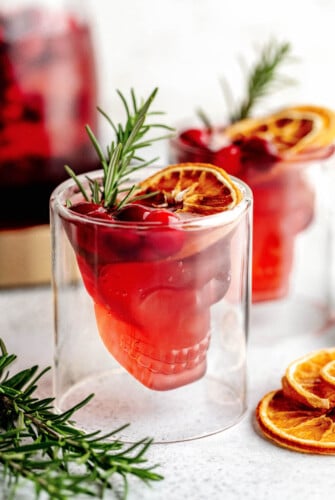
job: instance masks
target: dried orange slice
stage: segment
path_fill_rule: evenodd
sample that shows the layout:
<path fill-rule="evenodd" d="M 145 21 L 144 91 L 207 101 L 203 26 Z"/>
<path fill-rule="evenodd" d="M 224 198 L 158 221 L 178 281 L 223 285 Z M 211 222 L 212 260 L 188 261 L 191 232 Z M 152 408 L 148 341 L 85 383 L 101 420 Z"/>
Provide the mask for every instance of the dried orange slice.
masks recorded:
<path fill-rule="evenodd" d="M 291 363 L 288 367 L 282 381 L 283 390 L 285 395 L 313 408 L 328 409 L 335 406 L 335 394 L 334 387 L 330 386 L 321 376 L 321 370 L 326 364 L 335 359 L 335 349 L 324 349 L 309 354 Z"/>
<path fill-rule="evenodd" d="M 307 453 L 322 454 L 335 454 L 335 413 L 332 409 L 327 412 L 309 408 L 290 398 L 286 397 L 282 390 L 277 390 L 266 395 L 260 402 L 256 410 L 256 419 L 260 429 L 267 438 L 276 443 L 286 448 Z"/>
<path fill-rule="evenodd" d="M 183 163 L 169 166 L 159 171 L 140 183 L 139 187 L 141 193 L 159 192 L 157 194 L 147 199 L 146 202 L 153 206 L 172 208 L 177 212 L 186 212 L 191 214 L 208 215 L 217 213 L 234 208 L 242 198 L 242 194 L 239 189 L 226 172 L 221 168 L 209 164 L 197 163 Z"/>
<path fill-rule="evenodd" d="M 331 145 L 335 139 L 335 114 L 332 110 L 322 107 L 307 105 L 286 108 L 276 113 L 263 118 L 252 118 L 243 120 L 225 128 L 225 134 L 232 140 L 237 140 L 246 137 L 260 137 L 272 143 L 276 148 L 279 154 L 286 157 L 311 151 Z"/>
<path fill-rule="evenodd" d="M 325 365 L 321 368 L 320 373 L 321 378 L 329 384 L 333 386 L 335 391 L 335 360 L 332 360 Z"/>

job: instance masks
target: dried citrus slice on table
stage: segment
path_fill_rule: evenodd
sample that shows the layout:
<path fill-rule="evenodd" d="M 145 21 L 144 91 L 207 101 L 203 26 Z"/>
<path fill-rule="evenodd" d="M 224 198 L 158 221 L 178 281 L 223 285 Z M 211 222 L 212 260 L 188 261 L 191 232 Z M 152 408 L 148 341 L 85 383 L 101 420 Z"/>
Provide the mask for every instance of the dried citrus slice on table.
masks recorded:
<path fill-rule="evenodd" d="M 146 202 L 153 206 L 170 208 L 179 213 L 185 213 L 204 216 L 217 213 L 231 209 L 238 204 L 242 197 L 242 194 L 237 186 L 230 177 L 223 169 L 210 164 L 198 163 L 182 163 L 167 167 L 159 171 L 140 183 L 139 187 L 141 192 L 148 193 L 152 193 L 157 192 L 157 194 L 147 199 Z"/>
<path fill-rule="evenodd" d="M 321 375 L 321 369 L 331 361 L 335 360 L 335 349 L 324 349 L 309 354 L 291 363 L 288 367 L 282 380 L 283 390 L 286 396 L 290 397 L 297 401 L 314 408 L 329 409 L 335 405 L 335 393 L 334 388 L 325 381 Z"/>
<path fill-rule="evenodd" d="M 235 123 L 225 129 L 225 134 L 233 141 L 240 139 L 254 137 L 259 137 L 268 141 L 273 144 L 280 155 L 287 158 L 291 156 L 326 147 L 331 145 L 335 138 L 335 114 L 332 110 L 323 107 L 308 105 L 300 105 L 302 106 L 289 107 L 266 117 L 245 119 Z"/>
<path fill-rule="evenodd" d="M 321 368 L 320 373 L 321 378 L 328 383 L 335 387 L 335 359 L 329 362 Z"/>
<path fill-rule="evenodd" d="M 307 453 L 324 454 L 335 454 L 335 414 L 334 410 L 325 411 L 309 408 L 294 400 L 285 396 L 283 390 L 278 390 L 268 394 L 259 402 L 256 412 L 256 419 L 260 429 L 267 438 L 276 443 L 282 446 L 290 449 Z"/>

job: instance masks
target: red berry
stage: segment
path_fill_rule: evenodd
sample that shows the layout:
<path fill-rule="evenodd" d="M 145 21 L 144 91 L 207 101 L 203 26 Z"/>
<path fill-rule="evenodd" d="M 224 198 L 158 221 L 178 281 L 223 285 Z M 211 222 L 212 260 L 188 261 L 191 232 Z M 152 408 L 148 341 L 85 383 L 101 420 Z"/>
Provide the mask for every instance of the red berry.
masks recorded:
<path fill-rule="evenodd" d="M 65 226 L 69 238 L 76 252 L 81 255 L 85 255 L 90 262 L 93 256 L 99 255 L 99 258 L 94 257 L 96 263 L 98 263 L 115 259 L 115 254 L 113 246 L 113 226 L 99 225 L 84 219 L 87 218 L 109 222 L 114 222 L 111 214 L 100 204 L 85 201 L 76 204 L 69 208 L 71 211 L 84 216 L 83 220 L 77 221 L 68 221 Z"/>
<path fill-rule="evenodd" d="M 240 140 L 235 143 L 241 150 L 241 156 L 242 162 L 248 166 L 252 166 L 256 168 L 268 168 L 270 167 L 279 160 L 278 153 L 274 145 L 269 141 L 265 139 L 260 137 L 255 136 L 253 137 L 246 137 Z"/>
<path fill-rule="evenodd" d="M 106 208 L 99 204 L 94 203 L 84 201 L 86 202 L 80 202 L 70 207 L 70 211 L 71 210 L 82 215 L 85 215 L 91 218 L 95 219 L 111 221 L 113 220 L 113 218 Z"/>
<path fill-rule="evenodd" d="M 126 221 L 139 222 L 143 221 L 150 212 L 151 209 L 143 205 L 134 203 L 132 204 L 126 205 L 113 214 L 115 220 Z"/>
<path fill-rule="evenodd" d="M 107 221 L 113 221 L 113 217 L 112 216 L 104 207 L 100 206 L 98 208 L 87 213 L 87 216 L 92 217 L 90 218 L 97 219 Z"/>
<path fill-rule="evenodd" d="M 207 148 L 209 135 L 207 131 L 202 129 L 188 129 L 181 133 L 179 137 L 180 137 L 180 140 L 190 146 L 194 147 Z"/>
<path fill-rule="evenodd" d="M 230 175 L 239 175 L 241 168 L 241 151 L 236 145 L 232 144 L 222 148 L 216 152 L 213 161 L 214 164 L 225 169 Z"/>
<path fill-rule="evenodd" d="M 147 222 L 155 222 L 160 223 L 166 225 L 172 225 L 181 219 L 175 214 L 167 210 L 163 209 L 156 209 L 147 213 L 144 220 Z"/>
<path fill-rule="evenodd" d="M 184 241 L 184 234 L 182 230 L 174 229 L 170 227 L 160 228 L 156 228 L 149 232 L 147 236 L 147 241 L 159 257 L 164 258 L 176 254 L 182 248 Z"/>
<path fill-rule="evenodd" d="M 83 215 L 87 215 L 90 212 L 92 212 L 96 210 L 101 206 L 99 205 L 94 203 L 83 201 L 85 202 L 80 202 L 76 204 L 71 206 L 70 209 L 72 211 Z"/>
<path fill-rule="evenodd" d="M 176 227 L 176 223 L 179 221 L 179 217 L 175 214 L 165 209 L 157 209 L 150 212 L 145 218 L 145 222 L 151 222 L 158 224 L 146 233 L 146 241 L 150 247 L 160 257 L 165 257 L 177 253 L 182 247 L 184 240 L 184 232 Z"/>
<path fill-rule="evenodd" d="M 183 162 L 196 162 L 209 163 L 224 168 L 230 175 L 239 175 L 241 168 L 241 152 L 239 146 L 232 144 L 226 144 L 220 149 L 215 149 L 210 145 L 219 141 L 220 139 L 226 142 L 222 133 L 218 134 L 218 130 L 212 131 L 205 129 L 189 129 L 180 134 L 179 139 L 183 143 L 191 147 L 188 149 L 181 144 L 181 145 L 178 151 L 178 161 Z"/>

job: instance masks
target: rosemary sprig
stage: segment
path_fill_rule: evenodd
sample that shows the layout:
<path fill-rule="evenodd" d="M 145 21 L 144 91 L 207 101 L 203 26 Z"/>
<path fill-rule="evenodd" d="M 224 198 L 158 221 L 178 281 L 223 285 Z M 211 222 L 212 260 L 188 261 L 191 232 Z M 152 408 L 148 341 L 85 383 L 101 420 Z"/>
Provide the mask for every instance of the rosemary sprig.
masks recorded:
<path fill-rule="evenodd" d="M 279 75 L 278 70 L 290 54 L 291 48 L 290 44 L 286 42 L 278 45 L 275 41 L 270 41 L 262 50 L 259 59 L 251 69 L 247 77 L 246 88 L 246 96 L 234 112 L 230 115 L 230 121 L 235 122 L 250 116 L 255 106 L 259 100 L 272 92 L 276 88 L 283 84 L 292 84 L 294 81 L 289 78 Z"/>
<path fill-rule="evenodd" d="M 15 498 L 15 492 L 24 479 L 33 484 L 37 499 L 43 491 L 49 498 L 63 500 L 82 494 L 97 498 L 103 498 L 106 491 L 113 489 L 113 479 L 118 475 L 123 481 L 123 498 L 127 496 L 129 476 L 134 476 L 146 483 L 163 479 L 153 469 L 157 466 L 146 466 L 145 453 L 153 440 L 143 439 L 127 447 L 114 436 L 125 427 L 115 430 L 103 436 L 100 431 L 88 434 L 76 427 L 72 420 L 73 414 L 90 401 L 92 395 L 62 414 L 55 413 L 52 398 L 39 399 L 34 395 L 38 381 L 48 369 L 38 372 L 39 367 L 35 366 L 12 375 L 7 370 L 15 360 L 17 356 L 8 354 L 4 342 L 0 339 L 0 475 L 4 478 L 1 482 L 8 490 L 8 498 Z"/>
<path fill-rule="evenodd" d="M 125 126 L 120 123 L 116 125 L 108 115 L 100 107 L 98 110 L 111 126 L 114 132 L 115 138 L 107 148 L 106 154 L 103 150 L 91 128 L 87 125 L 86 130 L 99 158 L 103 171 L 102 186 L 88 178 L 90 190 L 90 196 L 86 191 L 74 172 L 69 166 L 65 166 L 66 171 L 76 182 L 86 201 L 103 204 L 106 209 L 119 209 L 126 203 L 140 199 L 145 196 L 138 197 L 127 194 L 120 198 L 120 194 L 123 190 L 122 186 L 133 172 L 148 166 L 155 162 L 158 158 L 146 161 L 139 155 L 139 151 L 149 146 L 154 142 L 172 137 L 171 133 L 147 139 L 148 132 L 155 128 L 165 129 L 171 132 L 173 128 L 160 123 L 148 123 L 147 118 L 154 115 L 159 115 L 163 113 L 150 111 L 150 108 L 158 90 L 156 87 L 144 103 L 139 104 L 132 88 L 130 95 L 130 104 L 119 90 L 116 90 L 122 102 L 126 116 Z M 135 185 L 130 188 L 131 195 L 136 189 Z"/>
<path fill-rule="evenodd" d="M 245 97 L 241 99 L 239 103 L 236 103 L 234 96 L 228 81 L 224 78 L 221 79 L 221 85 L 225 100 L 228 112 L 228 122 L 233 123 L 246 118 L 250 117 L 255 107 L 261 99 L 268 95 L 281 86 L 286 85 L 293 84 L 294 80 L 283 76 L 278 73 L 279 67 L 290 59 L 291 46 L 288 42 L 280 43 L 272 40 L 262 49 L 259 58 L 247 73 L 245 93 Z M 212 128 L 210 120 L 203 110 L 198 110 L 197 115 L 203 123 L 206 128 Z"/>

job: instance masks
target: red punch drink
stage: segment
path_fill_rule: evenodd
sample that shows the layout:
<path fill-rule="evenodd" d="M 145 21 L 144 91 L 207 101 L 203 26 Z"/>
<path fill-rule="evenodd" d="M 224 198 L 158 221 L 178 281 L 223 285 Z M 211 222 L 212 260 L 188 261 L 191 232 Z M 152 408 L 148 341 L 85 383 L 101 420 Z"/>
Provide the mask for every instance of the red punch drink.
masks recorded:
<path fill-rule="evenodd" d="M 76 254 L 78 265 L 87 291 L 93 300 L 98 330 L 107 349 L 122 366 L 145 386 L 158 390 L 172 389 L 197 380 L 206 373 L 206 357 L 210 339 L 210 308 L 225 297 L 231 283 L 231 240 L 239 220 L 238 215 L 242 192 L 221 169 L 206 164 L 169 166 L 138 185 L 144 195 L 157 192 L 145 200 L 128 204 L 117 211 L 107 212 L 99 205 L 78 201 L 78 194 L 71 197 L 72 205 L 62 213 L 63 223 L 68 237 Z M 227 213 L 236 213 L 230 221 Z"/>
<path fill-rule="evenodd" d="M 97 163 L 84 130 L 85 123 L 96 125 L 96 84 L 93 52 L 88 25 L 69 13 L 37 8 L 3 11 L 0 6 L 0 214 L 0 228 L 13 228 L 48 223 L 48 202 L 52 189 L 65 178 L 64 163 L 72 161 L 78 163 L 80 172 L 95 168 Z M 12 202 L 12 195 L 15 190 L 16 202 Z"/>
<path fill-rule="evenodd" d="M 55 318 L 55 364 L 54 377 L 55 397 L 60 411 L 66 410 L 86 392 L 96 395 L 77 417 L 84 428 L 109 430 L 111 419 L 121 425 L 136 416 L 134 428 L 124 431 L 124 439 L 131 441 L 140 430 L 146 435 L 153 435 L 157 442 L 170 442 L 212 434 L 234 424 L 246 409 L 246 343 L 249 321 L 250 299 L 250 260 L 252 209 L 252 193 L 240 179 L 232 178 L 221 168 L 205 163 L 174 164 L 164 168 L 152 167 L 153 162 L 142 158 L 142 150 L 154 140 L 171 138 L 171 134 L 146 139 L 147 131 L 170 128 L 153 121 L 160 113 L 149 110 L 157 89 L 140 105 L 132 90 L 130 102 L 118 91 L 125 109 L 126 123 L 117 124 L 101 110 L 114 132 L 114 138 L 107 148 L 102 148 L 89 126 L 87 131 L 101 164 L 100 170 L 77 176 L 69 166 L 65 167 L 71 178 L 58 186 L 51 196 L 51 216 Z"/>
<path fill-rule="evenodd" d="M 314 216 L 314 189 L 306 179 L 306 171 L 313 162 L 330 156 L 333 151 L 332 143 L 335 136 L 335 115 L 331 110 L 309 106 L 301 106 L 286 109 L 276 114 L 260 119 L 246 119 L 224 128 L 216 129 L 189 129 L 182 132 L 171 143 L 171 161 L 207 161 L 225 169 L 228 173 L 238 176 L 252 188 L 254 198 L 253 255 L 253 282 L 252 286 L 254 302 L 284 298 L 288 293 L 293 262 L 295 236 L 308 227 Z"/>

